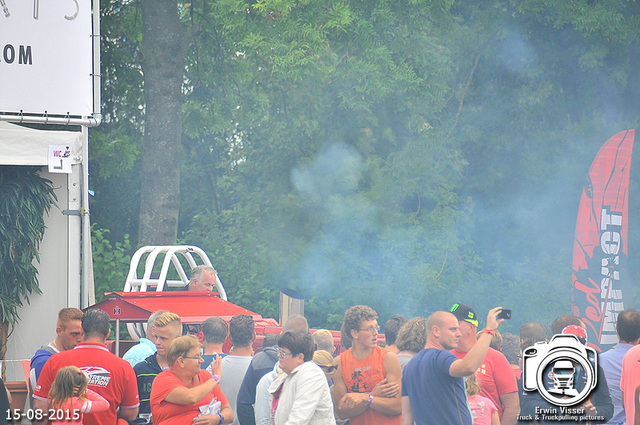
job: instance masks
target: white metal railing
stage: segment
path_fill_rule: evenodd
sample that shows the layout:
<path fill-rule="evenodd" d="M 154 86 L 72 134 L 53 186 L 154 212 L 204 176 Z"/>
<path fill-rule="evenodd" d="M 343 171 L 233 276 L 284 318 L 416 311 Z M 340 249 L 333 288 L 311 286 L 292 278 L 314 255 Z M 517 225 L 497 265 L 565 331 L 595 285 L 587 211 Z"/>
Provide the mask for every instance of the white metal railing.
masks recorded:
<path fill-rule="evenodd" d="M 198 247 L 186 245 L 177 246 L 145 246 L 138 249 L 132 257 L 129 270 L 123 292 L 130 292 L 161 291 L 165 290 L 165 286 L 177 288 L 186 286 L 190 281 L 180 259 L 181 256 L 187 263 L 190 269 L 189 271 L 199 265 L 213 266 L 205 251 Z M 132 338 L 137 340 L 145 335 L 145 324 L 133 324 L 129 323 L 127 328 Z M 226 292 L 217 274 L 216 276 L 216 289 L 223 300 L 227 300 Z M 167 280 L 171 265 L 177 273 L 179 280 L 173 279 Z M 138 268 L 145 255 L 144 264 L 144 270 L 141 278 L 138 274 Z M 159 273 L 157 269 L 160 261 L 162 261 Z"/>

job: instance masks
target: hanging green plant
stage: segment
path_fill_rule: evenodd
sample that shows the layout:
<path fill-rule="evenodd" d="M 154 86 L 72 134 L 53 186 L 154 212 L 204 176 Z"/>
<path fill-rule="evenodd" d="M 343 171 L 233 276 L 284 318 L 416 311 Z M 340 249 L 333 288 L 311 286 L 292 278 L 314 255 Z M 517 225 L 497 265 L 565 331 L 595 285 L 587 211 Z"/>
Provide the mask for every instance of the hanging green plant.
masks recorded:
<path fill-rule="evenodd" d="M 39 244 L 43 237 L 45 230 L 44 215 L 49 212 L 53 203 L 57 201 L 51 181 L 43 178 L 38 173 L 41 167 L 19 166 L 0 166 L 0 309 L 2 324 L 0 331 L 0 359 L 4 359 L 6 350 L 6 342 L 9 335 L 9 325 L 14 326 L 19 320 L 18 310 L 25 301 L 29 304 L 29 295 L 33 293 L 40 294 L 36 268 L 33 263 L 34 258 L 39 261 Z"/>

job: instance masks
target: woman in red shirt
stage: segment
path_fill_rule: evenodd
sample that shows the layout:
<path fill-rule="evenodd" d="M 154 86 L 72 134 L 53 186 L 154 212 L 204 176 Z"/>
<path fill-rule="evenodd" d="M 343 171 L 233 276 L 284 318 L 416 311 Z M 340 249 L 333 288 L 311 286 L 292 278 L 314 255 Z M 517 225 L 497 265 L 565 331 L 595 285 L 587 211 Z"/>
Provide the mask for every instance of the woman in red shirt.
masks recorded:
<path fill-rule="evenodd" d="M 219 359 L 212 363 L 213 376 L 206 370 L 199 368 L 203 360 L 200 354 L 201 344 L 194 338 L 187 336 L 182 336 L 172 341 L 167 352 L 167 359 L 170 365 L 169 369 L 157 375 L 152 385 L 150 402 L 151 408 L 153 425 L 224 425 L 233 422 L 233 411 L 226 397 L 218 385 L 221 374 L 221 363 Z"/>

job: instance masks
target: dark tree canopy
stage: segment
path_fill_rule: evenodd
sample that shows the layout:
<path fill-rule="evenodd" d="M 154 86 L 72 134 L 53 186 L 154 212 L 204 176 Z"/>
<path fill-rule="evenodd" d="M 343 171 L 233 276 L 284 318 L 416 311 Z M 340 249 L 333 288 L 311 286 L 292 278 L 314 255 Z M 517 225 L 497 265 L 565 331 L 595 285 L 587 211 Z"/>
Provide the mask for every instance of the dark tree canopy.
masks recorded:
<path fill-rule="evenodd" d="M 384 320 L 395 314 L 424 315 L 462 301 L 482 312 L 498 304 L 513 308 L 515 325 L 532 320 L 545 323 L 569 311 L 571 254 L 579 196 L 592 159 L 601 145 L 615 132 L 635 127 L 639 110 L 635 72 L 638 67 L 638 5 L 633 2 L 560 2 L 549 0 L 502 1 L 438 0 L 378 1 L 202 0 L 189 3 L 161 2 L 180 21 L 174 47 L 188 50 L 154 52 L 144 45 L 144 25 L 151 16 L 143 2 L 103 2 L 103 58 L 105 123 L 91 134 L 92 183 L 97 193 L 92 205 L 93 221 L 119 242 L 129 233 L 135 247 L 140 226 L 155 226 L 155 220 L 140 222 L 149 198 L 169 196 L 169 192 L 155 185 L 179 167 L 178 242 L 199 245 L 209 253 L 232 301 L 268 317 L 276 317 L 278 290 L 286 285 L 305 294 L 310 324 L 337 329 L 345 309 L 354 304 L 371 304 Z M 180 142 L 155 178 L 143 163 L 159 149 L 143 150 L 169 136 L 169 130 L 150 135 L 160 108 L 176 108 L 176 104 L 155 104 L 145 78 L 167 79 L 175 87 L 177 67 L 182 81 L 179 94 Z M 168 74 L 151 75 L 147 61 L 162 61 L 167 52 L 179 64 Z M 639 239 L 633 228 L 631 245 Z"/>

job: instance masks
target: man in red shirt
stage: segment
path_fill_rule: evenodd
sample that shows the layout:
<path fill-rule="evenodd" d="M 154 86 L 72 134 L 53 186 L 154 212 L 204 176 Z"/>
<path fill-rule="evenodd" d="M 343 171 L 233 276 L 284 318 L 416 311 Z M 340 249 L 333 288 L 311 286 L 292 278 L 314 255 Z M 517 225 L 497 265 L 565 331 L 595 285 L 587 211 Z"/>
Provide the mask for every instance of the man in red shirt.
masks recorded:
<path fill-rule="evenodd" d="M 84 425 L 115 425 L 118 417 L 131 422 L 137 417 L 139 403 L 136 377 L 132 367 L 128 362 L 109 352 L 105 344 L 110 332 L 109 323 L 109 316 L 103 311 L 96 308 L 83 314 L 82 325 L 85 340 L 73 349 L 53 355 L 45 365 L 40 375 L 33 395 L 35 409 L 40 409 L 47 416 L 49 407 L 47 399 L 49 391 L 59 369 L 66 366 L 74 365 L 80 368 L 88 377 L 88 387 L 104 397 L 111 404 L 108 411 L 93 414 L 89 413 L 84 416 Z M 35 425 L 48 423 L 45 415 L 42 421 L 34 421 Z"/>
<path fill-rule="evenodd" d="M 503 354 L 490 347 L 477 373 L 481 388 L 481 395 L 491 399 L 498 409 L 502 425 L 515 425 L 520 409 L 517 382 L 509 362 Z M 459 328 L 462 335 L 457 348 L 450 351 L 460 359 L 464 358 L 469 350 L 473 347 L 477 340 L 476 334 L 478 323 L 475 311 L 466 304 L 454 304 L 450 311 L 459 321 Z"/>

